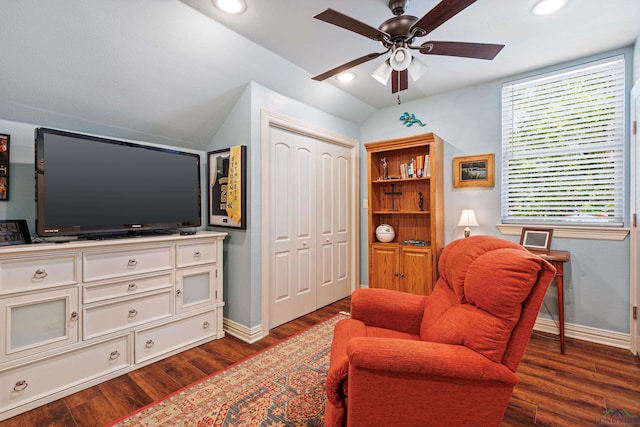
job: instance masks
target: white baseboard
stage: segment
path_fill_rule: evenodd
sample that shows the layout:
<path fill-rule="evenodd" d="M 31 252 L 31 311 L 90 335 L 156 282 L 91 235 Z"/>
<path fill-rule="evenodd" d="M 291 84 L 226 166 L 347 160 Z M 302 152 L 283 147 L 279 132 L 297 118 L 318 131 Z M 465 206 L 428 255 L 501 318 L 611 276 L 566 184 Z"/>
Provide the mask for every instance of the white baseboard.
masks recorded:
<path fill-rule="evenodd" d="M 262 325 L 257 326 L 250 328 L 246 326 L 233 321 L 227 318 L 223 318 L 223 328 L 226 333 L 235 337 L 250 344 L 251 344 L 263 338 L 262 329 Z"/>
<path fill-rule="evenodd" d="M 631 349 L 630 334 L 628 334 L 573 324 L 565 322 L 565 337 L 569 337 L 581 340 L 629 350 Z M 555 334 L 559 334 L 559 330 L 554 320 L 538 317 L 533 330 Z"/>

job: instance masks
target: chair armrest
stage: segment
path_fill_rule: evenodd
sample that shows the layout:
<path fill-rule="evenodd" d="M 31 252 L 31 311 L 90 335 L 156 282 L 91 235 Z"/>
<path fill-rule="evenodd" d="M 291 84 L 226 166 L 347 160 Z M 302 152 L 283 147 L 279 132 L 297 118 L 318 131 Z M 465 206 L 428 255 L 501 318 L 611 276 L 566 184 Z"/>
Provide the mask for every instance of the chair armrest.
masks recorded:
<path fill-rule="evenodd" d="M 384 289 L 372 288 L 361 288 L 354 291 L 351 298 L 351 317 L 361 321 L 368 326 L 374 326 L 419 335 L 426 297 L 425 296 Z"/>
<path fill-rule="evenodd" d="M 384 338 L 376 338 L 358 337 L 350 340 L 347 349 L 350 367 L 401 375 L 411 374 L 412 377 L 428 377 L 433 376 L 482 381 L 494 381 L 513 386 L 519 383 L 519 378 L 510 369 L 503 365 L 495 362 L 464 346 L 452 345 L 429 342 Z"/>

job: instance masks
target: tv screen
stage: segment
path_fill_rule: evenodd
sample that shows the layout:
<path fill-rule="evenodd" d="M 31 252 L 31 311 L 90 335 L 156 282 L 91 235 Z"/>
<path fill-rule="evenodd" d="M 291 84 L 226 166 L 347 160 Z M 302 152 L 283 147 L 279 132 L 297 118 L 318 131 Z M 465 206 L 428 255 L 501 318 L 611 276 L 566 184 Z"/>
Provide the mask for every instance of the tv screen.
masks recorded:
<path fill-rule="evenodd" d="M 36 131 L 36 174 L 37 234 L 41 236 L 119 233 L 139 231 L 201 226 L 200 158 L 198 154 L 165 149 L 39 127 Z"/>

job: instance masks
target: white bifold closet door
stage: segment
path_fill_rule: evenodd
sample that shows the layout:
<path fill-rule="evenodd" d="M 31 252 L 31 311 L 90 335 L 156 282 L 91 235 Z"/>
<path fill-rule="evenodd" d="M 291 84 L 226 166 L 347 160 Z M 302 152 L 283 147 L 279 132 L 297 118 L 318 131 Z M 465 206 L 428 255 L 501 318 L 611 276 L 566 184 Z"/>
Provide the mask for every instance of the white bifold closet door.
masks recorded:
<path fill-rule="evenodd" d="M 349 239 L 350 235 L 349 222 L 351 206 L 349 201 L 350 177 L 350 149 L 275 127 L 270 127 L 269 155 L 271 162 L 269 169 L 270 227 L 264 233 L 269 235 L 271 251 L 269 329 L 348 296 L 350 292 Z"/>

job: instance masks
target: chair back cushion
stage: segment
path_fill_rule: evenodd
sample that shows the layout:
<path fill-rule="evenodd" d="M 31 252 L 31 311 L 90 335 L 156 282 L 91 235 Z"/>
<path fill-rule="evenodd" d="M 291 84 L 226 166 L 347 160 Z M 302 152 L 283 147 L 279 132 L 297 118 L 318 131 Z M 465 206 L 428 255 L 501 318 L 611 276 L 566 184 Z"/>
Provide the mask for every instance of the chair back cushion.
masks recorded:
<path fill-rule="evenodd" d="M 444 250 L 439 261 L 440 277 L 431 296 L 427 298 L 420 332 L 421 340 L 466 346 L 496 362 L 500 363 L 509 342 L 512 330 L 520 318 L 523 303 L 536 283 L 545 261 L 529 252 L 518 244 L 492 236 L 475 236 L 451 242 Z"/>

